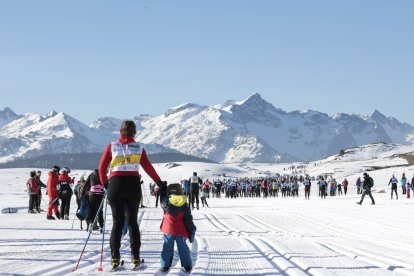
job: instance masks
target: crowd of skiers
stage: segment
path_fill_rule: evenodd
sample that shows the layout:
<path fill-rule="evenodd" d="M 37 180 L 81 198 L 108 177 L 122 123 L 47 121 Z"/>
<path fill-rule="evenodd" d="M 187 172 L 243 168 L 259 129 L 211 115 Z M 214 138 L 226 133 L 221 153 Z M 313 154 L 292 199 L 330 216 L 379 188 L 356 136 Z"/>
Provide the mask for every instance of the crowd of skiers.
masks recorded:
<path fill-rule="evenodd" d="M 306 175 L 276 175 L 272 177 L 258 178 L 235 178 L 203 180 L 194 172 L 192 177 L 181 180 L 181 185 L 184 193 L 187 197 L 189 206 L 193 209 L 200 209 L 200 198 L 203 207 L 208 207 L 207 198 L 236 198 L 261 197 L 265 198 L 272 197 L 298 197 L 302 190 L 306 200 L 310 200 L 310 193 L 313 182 L 318 190 L 318 196 L 324 199 L 329 195 L 330 197 L 346 195 L 350 184 L 346 177 L 342 181 L 338 181 L 331 176 L 318 176 L 317 178 Z M 400 182 L 403 194 L 410 198 L 410 190 L 413 189 L 414 175 L 410 183 L 404 172 L 400 181 L 393 175 L 389 182 L 392 186 L 391 191 L 391 200 L 394 193 L 398 199 L 397 187 Z M 357 193 L 365 196 L 373 184 L 373 180 L 366 172 L 362 177 L 358 177 L 355 183 Z M 150 184 L 151 195 L 156 196 L 156 201 L 155 206 L 158 207 L 158 187 L 154 184 Z"/>
<path fill-rule="evenodd" d="M 393 194 L 395 194 L 397 201 L 398 199 L 398 182 L 401 182 L 400 183 L 402 191 L 402 195 L 406 195 L 407 198 L 410 198 L 411 194 L 411 190 L 413 190 L 414 188 L 413 184 L 414 182 L 414 175 L 410 183 L 409 179 L 406 178 L 405 173 L 403 173 L 401 178 L 400 181 L 396 178 L 394 174 L 392 176 L 389 181 L 388 185 L 391 185 L 391 199 L 393 199 Z"/>
<path fill-rule="evenodd" d="M 259 178 L 237 178 L 202 180 L 195 171 L 190 178 L 181 181 L 181 185 L 189 206 L 193 209 L 199 209 L 201 200 L 201 207 L 209 207 L 206 199 L 212 198 L 273 197 L 299 197 L 300 191 L 304 192 L 305 199 L 309 199 L 312 182 L 316 184 L 318 191 L 319 197 L 347 195 L 349 183 L 346 178 L 339 182 L 331 176 L 320 176 L 316 178 L 307 175 L 303 176 L 291 175 L 277 175 L 273 177 Z M 101 183 L 98 169 L 93 170 L 85 181 L 84 175 L 74 186 L 74 178 L 69 177 L 70 169 L 66 167 L 61 168 L 54 166 L 48 174 L 47 186 L 41 180 L 41 171 L 31 171 L 27 184 L 27 189 L 29 196 L 29 213 L 39 213 L 43 211 L 40 207 L 42 200 L 41 188 L 47 188 L 46 194 L 49 199 L 47 211 L 47 219 L 54 220 L 53 212 L 58 219 L 69 219 L 70 203 L 72 195 L 76 195 L 77 211 L 82 207 L 82 199 L 87 201 L 87 205 L 90 210 L 85 218 L 88 228 L 96 214 L 104 196 L 104 187 Z M 388 183 L 391 187 L 391 199 L 398 198 L 398 187 L 400 183 L 401 193 L 410 199 L 414 175 L 410 182 L 403 172 L 400 180 L 393 174 Z M 151 195 L 155 196 L 155 208 L 161 205 L 160 194 L 160 187 L 154 183 L 149 185 Z M 355 183 L 357 194 L 364 194 L 364 180 L 358 177 Z M 98 217 L 98 225 L 93 226 L 94 230 L 103 228 L 102 211 Z M 143 208 L 143 196 L 140 195 L 140 207 Z"/>
<path fill-rule="evenodd" d="M 39 213 L 43 211 L 40 207 L 42 196 L 41 188 L 47 188 L 46 194 L 48 197 L 47 219 L 54 220 L 52 213 L 59 219 L 69 219 L 70 203 L 73 192 L 72 186 L 74 181 L 70 176 L 69 178 L 70 169 L 66 167 L 61 169 L 58 166 L 54 166 L 48 174 L 47 186 L 41 180 L 41 171 L 30 171 L 30 177 L 26 183 L 27 189 L 29 196 L 29 204 L 28 213 Z M 60 212 L 58 207 L 60 204 Z"/>
<path fill-rule="evenodd" d="M 299 197 L 299 191 L 303 188 L 305 199 L 309 199 L 312 183 L 315 180 L 319 190 L 319 196 L 325 198 L 328 191 L 331 196 L 346 194 L 348 189 L 348 180 L 344 178 L 343 182 L 337 182 L 335 178 L 329 177 L 325 178 L 321 176 L 318 179 L 312 178 L 308 175 L 303 176 L 291 175 L 277 175 L 273 177 L 259 178 L 235 178 L 203 180 L 194 172 L 192 177 L 188 179 L 183 179 L 181 183 L 184 193 L 188 198 L 188 204 L 193 208 L 199 209 L 199 197 L 201 193 L 201 202 L 203 207 L 208 207 L 207 199 L 211 197 L 214 198 L 222 198 L 261 197 L 265 198 L 272 197 Z M 156 189 L 151 194 L 156 195 Z"/>

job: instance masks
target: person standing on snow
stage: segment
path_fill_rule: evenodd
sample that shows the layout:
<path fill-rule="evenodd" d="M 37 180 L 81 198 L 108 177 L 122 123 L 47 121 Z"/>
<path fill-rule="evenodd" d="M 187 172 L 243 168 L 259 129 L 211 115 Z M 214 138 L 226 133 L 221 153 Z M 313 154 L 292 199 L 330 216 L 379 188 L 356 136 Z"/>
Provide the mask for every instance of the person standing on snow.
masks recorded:
<path fill-rule="evenodd" d="M 333 180 L 337 183 L 337 193 L 338 197 L 340 195 L 342 195 L 342 183 L 340 182 L 336 182 L 336 179 Z"/>
<path fill-rule="evenodd" d="M 361 188 L 361 183 L 362 185 L 361 180 L 361 179 L 359 176 L 356 181 L 357 193 L 357 194 L 361 194 L 362 193 Z"/>
<path fill-rule="evenodd" d="M 207 200 L 208 194 L 208 193 L 203 189 L 201 193 L 201 200 L 203 208 L 204 206 L 209 207 L 206 198 Z"/>
<path fill-rule="evenodd" d="M 208 198 L 209 198 L 210 190 L 210 188 L 212 184 L 209 180 L 208 178 L 207 180 L 203 182 L 202 188 L 202 192 L 204 192 L 204 193 L 207 197 Z"/>
<path fill-rule="evenodd" d="M 320 180 L 318 181 L 320 192 L 321 199 L 326 199 L 326 192 L 327 182 L 328 181 L 324 180 L 323 176 L 320 176 Z"/>
<path fill-rule="evenodd" d="M 344 193 L 346 196 L 347 192 L 348 184 L 349 184 L 347 179 L 345 178 L 343 182 L 342 181 L 342 185 L 344 189 Z"/>
<path fill-rule="evenodd" d="M 191 244 L 194 241 L 196 229 L 190 209 L 186 202 L 186 198 L 179 183 L 167 185 L 165 182 L 160 184 L 161 201 L 161 205 L 164 211 L 163 219 L 160 228 L 164 235 L 164 242 L 160 261 L 161 265 L 160 272 L 168 272 L 172 264 L 174 253 L 174 241 L 177 245 L 178 253 L 180 258 L 181 264 L 184 268 L 186 272 L 191 272 L 192 268 L 192 263 L 190 251 L 186 242 L 188 238 Z"/>
<path fill-rule="evenodd" d="M 393 174 L 388 184 L 389 186 L 391 183 L 391 199 L 393 199 L 393 194 L 395 191 L 396 198 L 398 201 L 398 196 L 397 189 L 398 179 L 393 175 L 395 174 Z"/>
<path fill-rule="evenodd" d="M 191 203 L 191 190 L 190 192 L 191 188 L 190 187 L 191 183 L 186 179 L 185 179 L 183 180 L 182 181 L 182 186 L 183 192 L 186 197 L 188 201 L 188 204 L 190 207 Z"/>
<path fill-rule="evenodd" d="M 37 206 L 38 196 L 38 189 L 40 188 L 38 182 L 36 178 L 36 173 L 35 171 L 31 171 L 30 174 L 30 178 L 28 179 L 26 184 L 28 193 L 29 195 L 29 204 L 28 213 L 36 213 L 36 210 L 39 214 L 40 212 L 40 211 Z"/>
<path fill-rule="evenodd" d="M 365 172 L 363 175 L 364 177 L 363 184 L 362 182 L 363 191 L 362 196 L 360 202 L 357 202 L 357 204 L 361 205 L 365 196 L 365 195 L 369 195 L 369 198 L 370 196 L 372 203 L 370 204 L 375 205 L 375 201 L 371 193 L 371 188 L 373 187 L 374 183 L 373 179 Z"/>
<path fill-rule="evenodd" d="M 404 174 L 403 172 L 402 177 L 400 181 L 401 182 L 402 194 L 405 195 L 406 193 L 406 188 L 407 178 L 405 176 L 405 172 Z"/>
<path fill-rule="evenodd" d="M 55 165 L 52 169 L 48 174 L 47 194 L 49 198 L 49 202 L 47 215 L 47 219 L 50 220 L 55 220 L 55 217 L 53 217 L 52 212 L 54 212 L 57 218 L 60 219 L 60 214 L 58 210 L 58 203 L 59 205 L 58 196 L 58 190 L 57 186 L 59 181 L 59 175 L 60 167 L 59 167 Z"/>
<path fill-rule="evenodd" d="M 87 227 L 87 231 L 91 229 L 95 230 L 99 229 L 97 225 L 99 222 L 101 233 L 104 225 L 103 211 L 102 207 L 98 215 L 98 223 L 94 225 L 93 224 L 99 208 L 103 200 L 105 191 L 100 179 L 98 169 L 94 169 L 93 173 L 90 173 L 83 187 L 81 197 L 88 196 L 89 202 L 89 212 L 86 218 Z"/>
<path fill-rule="evenodd" d="M 58 179 L 59 180 L 58 185 L 58 194 L 61 201 L 60 213 L 61 215 L 60 219 L 70 220 L 69 219 L 69 215 L 71 198 L 73 194 L 73 189 L 72 191 L 71 184 L 75 183 L 73 178 L 69 177 L 70 170 L 66 167 L 62 168 L 62 169 Z"/>
<path fill-rule="evenodd" d="M 304 179 L 303 183 L 305 187 L 305 199 L 309 200 L 310 198 L 311 181 L 310 177 L 308 176 L 310 175 L 306 175 L 305 179 Z"/>
<path fill-rule="evenodd" d="M 203 183 L 201 178 L 197 176 L 197 172 L 193 172 L 193 176 L 189 178 L 190 188 L 190 192 L 191 204 L 190 204 L 193 210 L 195 208 L 194 206 L 195 200 L 196 202 L 197 211 L 199 208 L 199 192 L 200 186 Z"/>
<path fill-rule="evenodd" d="M 410 182 L 407 181 L 406 186 L 406 190 L 407 198 L 410 198 L 410 194 L 412 186 L 412 182 L 410 185 Z"/>
<path fill-rule="evenodd" d="M 41 176 L 41 171 L 37 171 L 36 175 L 36 179 L 39 185 L 38 194 L 37 207 L 36 209 L 40 211 L 40 212 L 45 211 L 40 208 L 42 195 L 41 188 L 47 188 L 47 185 L 46 185 L 42 182 L 40 178 Z"/>
<path fill-rule="evenodd" d="M 148 159 L 145 149 L 134 140 L 136 133 L 136 124 L 132 121 L 124 121 L 121 126 L 120 131 L 120 138 L 107 146 L 101 158 L 98 168 L 101 182 L 107 189 L 107 199 L 112 211 L 113 223 L 110 239 L 110 243 L 112 263 L 112 268 L 117 268 L 120 264 L 120 250 L 122 234 L 122 229 L 126 220 L 128 227 L 130 239 L 131 255 L 131 261 L 135 267 L 141 265 L 140 253 L 141 241 L 137 217 L 142 194 L 141 189 L 139 170 L 141 166 L 150 177 L 160 186 L 161 182 L 160 178 Z M 108 165 L 110 170 L 109 181 L 107 176 Z"/>

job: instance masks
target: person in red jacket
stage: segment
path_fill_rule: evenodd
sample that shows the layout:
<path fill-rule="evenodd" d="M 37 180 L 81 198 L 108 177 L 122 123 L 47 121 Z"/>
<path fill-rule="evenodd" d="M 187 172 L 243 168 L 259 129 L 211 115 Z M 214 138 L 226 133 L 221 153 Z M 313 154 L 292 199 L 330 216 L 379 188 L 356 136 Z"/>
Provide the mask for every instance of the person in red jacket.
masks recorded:
<path fill-rule="evenodd" d="M 116 141 L 108 144 L 101 158 L 98 170 L 101 182 L 107 190 L 107 199 L 112 211 L 113 223 L 110 239 L 110 243 L 112 262 L 112 266 L 115 270 L 120 264 L 120 247 L 123 227 L 125 222 L 125 211 L 127 215 L 126 220 L 130 236 L 131 258 L 134 266 L 139 266 L 141 262 L 140 253 L 141 239 L 137 219 L 139 205 L 142 196 L 139 171 L 141 166 L 149 176 L 157 183 L 161 182 L 160 178 L 150 162 L 144 149 L 134 139 L 136 132 L 136 124 L 132 121 L 123 121 L 120 131 L 121 137 Z M 109 184 L 107 174 L 109 165 L 110 172 L 109 177 Z"/>
<path fill-rule="evenodd" d="M 52 211 L 53 211 L 58 219 L 60 219 L 60 214 L 58 210 L 58 189 L 57 187 L 59 180 L 58 178 L 59 176 L 60 167 L 56 166 L 55 165 L 49 173 L 48 172 L 48 177 L 47 194 L 49 198 L 49 202 L 47 216 L 47 220 L 52 220 L 56 219 L 52 216 Z"/>
<path fill-rule="evenodd" d="M 71 185 L 73 185 L 74 181 L 68 174 L 70 173 L 70 169 L 66 167 L 62 168 L 61 173 L 58 178 L 59 182 L 58 183 L 58 196 L 61 201 L 60 214 L 60 219 L 70 220 L 69 219 L 70 203 L 73 192 Z"/>
<path fill-rule="evenodd" d="M 29 207 L 28 212 L 31 213 L 36 213 L 35 208 L 39 214 L 40 213 L 40 209 L 37 206 L 38 194 L 39 184 L 36 178 L 36 173 L 35 171 L 31 171 L 30 173 L 30 177 L 27 182 L 27 190 L 30 198 L 29 201 Z"/>
<path fill-rule="evenodd" d="M 160 228 L 164 235 L 164 242 L 161 254 L 161 265 L 160 272 L 168 272 L 172 264 L 174 253 L 174 243 L 176 243 L 182 267 L 189 273 L 192 269 L 192 262 L 189 248 L 186 243 L 186 239 L 189 239 L 190 243 L 194 242 L 196 227 L 193 222 L 193 219 L 190 208 L 186 201 L 186 196 L 184 195 L 180 184 L 176 183 L 168 185 L 165 183 L 161 183 L 160 193 L 161 201 L 161 205 L 164 211 L 163 219 Z"/>

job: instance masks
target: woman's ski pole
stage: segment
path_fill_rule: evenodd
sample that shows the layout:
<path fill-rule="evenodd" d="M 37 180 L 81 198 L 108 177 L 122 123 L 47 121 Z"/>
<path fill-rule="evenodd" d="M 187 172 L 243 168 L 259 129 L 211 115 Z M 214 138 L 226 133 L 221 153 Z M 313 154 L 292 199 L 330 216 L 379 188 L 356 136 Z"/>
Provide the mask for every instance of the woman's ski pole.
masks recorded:
<path fill-rule="evenodd" d="M 107 207 L 108 201 L 107 203 L 107 198 L 105 195 L 105 203 L 104 220 L 102 235 L 102 238 L 101 253 L 100 265 L 98 269 L 98 271 L 102 272 L 103 270 L 102 266 L 103 256 L 103 252 L 105 236 L 105 231 L 107 223 L 106 217 L 107 213 Z"/>

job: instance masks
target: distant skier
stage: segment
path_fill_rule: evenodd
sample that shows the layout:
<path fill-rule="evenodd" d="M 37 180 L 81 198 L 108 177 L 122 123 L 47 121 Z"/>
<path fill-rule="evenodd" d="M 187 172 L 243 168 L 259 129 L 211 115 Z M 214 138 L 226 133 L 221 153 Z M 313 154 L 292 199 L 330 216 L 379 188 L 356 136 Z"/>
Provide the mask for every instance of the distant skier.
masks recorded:
<path fill-rule="evenodd" d="M 406 188 L 407 178 L 405 176 L 405 172 L 404 174 L 403 172 L 402 177 L 400 181 L 402 190 L 402 194 L 405 195 L 406 193 Z"/>
<path fill-rule="evenodd" d="M 36 174 L 35 170 L 30 172 L 30 177 L 27 181 L 26 183 L 27 189 L 29 196 L 29 204 L 28 213 L 36 213 L 36 210 L 39 214 L 40 212 L 40 211 L 37 206 L 38 198 L 38 189 L 40 188 L 38 182 L 36 178 Z"/>
<path fill-rule="evenodd" d="M 412 186 L 412 182 L 410 185 L 410 182 L 407 181 L 406 186 L 406 190 L 407 198 L 410 198 L 410 194 Z"/>
<path fill-rule="evenodd" d="M 207 192 L 203 190 L 201 194 L 201 198 L 202 206 L 205 207 L 209 207 L 207 202 L 207 198 L 208 196 Z"/>
<path fill-rule="evenodd" d="M 357 194 L 361 194 L 362 193 L 361 186 L 362 184 L 361 179 L 359 176 L 356 181 L 357 193 Z"/>
<path fill-rule="evenodd" d="M 318 182 L 319 187 L 320 191 L 320 194 L 321 198 L 327 199 L 326 198 L 326 192 L 327 182 L 328 181 L 324 180 L 323 176 L 320 176 L 320 180 Z"/>
<path fill-rule="evenodd" d="M 40 178 L 41 176 L 41 171 L 37 171 L 36 174 L 36 179 L 39 185 L 38 194 L 37 207 L 36 209 L 40 211 L 40 212 L 45 211 L 40 208 L 42 196 L 41 188 L 47 188 L 47 185 L 46 185 L 42 182 Z"/>
<path fill-rule="evenodd" d="M 328 185 L 330 190 L 330 196 L 335 196 L 336 188 L 336 183 L 333 178 L 330 178 Z"/>
<path fill-rule="evenodd" d="M 346 195 L 347 194 L 348 184 L 349 184 L 347 179 L 345 178 L 343 182 L 342 181 L 342 185 L 344 189 L 344 194 Z"/>
<path fill-rule="evenodd" d="M 304 179 L 303 183 L 305 187 L 304 192 L 305 190 L 305 201 L 306 199 L 309 200 L 310 198 L 310 194 L 311 184 L 311 180 L 309 176 L 310 175 L 306 175 L 305 179 Z"/>
<path fill-rule="evenodd" d="M 58 190 L 57 186 L 59 181 L 59 175 L 60 167 L 59 167 L 55 165 L 52 169 L 48 174 L 47 194 L 49 198 L 49 202 L 47 215 L 47 219 L 50 220 L 55 220 L 55 217 L 53 217 L 52 212 L 54 212 L 57 218 L 60 219 L 60 214 L 58 210 L 58 203 L 59 205 L 58 196 Z"/>
<path fill-rule="evenodd" d="M 183 179 L 185 180 L 182 180 L 182 187 L 184 195 L 187 197 L 188 203 L 190 207 L 191 204 L 191 191 L 190 193 L 191 188 L 190 185 L 191 185 L 190 181 L 187 180 L 187 179 Z"/>
<path fill-rule="evenodd" d="M 365 172 L 364 175 L 363 173 L 364 179 L 362 185 L 363 191 L 362 196 L 360 202 L 357 202 L 357 204 L 361 205 L 365 196 L 365 195 L 369 195 L 369 198 L 370 196 L 372 203 L 370 204 L 375 205 L 375 201 L 371 193 L 371 188 L 373 187 L 374 183 L 373 179 Z"/>
<path fill-rule="evenodd" d="M 222 182 L 218 179 L 214 181 L 214 185 L 215 189 L 216 198 L 221 198 L 221 194 Z"/>
<path fill-rule="evenodd" d="M 338 197 L 340 195 L 342 195 L 342 183 L 341 182 L 337 182 L 337 193 Z M 336 179 L 333 180 L 336 182 Z"/>
<path fill-rule="evenodd" d="M 199 208 L 199 194 L 200 186 L 203 183 L 201 178 L 197 176 L 197 172 L 194 172 L 192 177 L 188 180 L 190 184 L 191 206 L 192 209 L 195 209 L 194 204 L 196 201 L 196 205 L 197 211 Z"/>
<path fill-rule="evenodd" d="M 210 190 L 210 186 L 211 188 L 212 184 L 209 180 L 208 178 L 207 180 L 203 182 L 202 188 L 202 192 L 204 192 L 204 194 L 205 194 L 207 198 L 209 198 Z"/>
<path fill-rule="evenodd" d="M 70 220 L 69 219 L 69 215 L 71 199 L 73 192 L 71 186 L 74 182 L 74 178 L 73 180 L 69 175 L 70 171 L 67 167 L 62 168 L 62 169 L 58 179 L 59 180 L 58 185 L 58 194 L 61 201 L 60 213 L 61 215 L 60 219 Z"/>
<path fill-rule="evenodd" d="M 393 199 L 393 194 L 395 191 L 396 198 L 398 201 L 398 196 L 397 189 L 398 179 L 393 175 L 395 174 L 393 174 L 388 184 L 389 186 L 391 183 L 391 199 Z"/>

